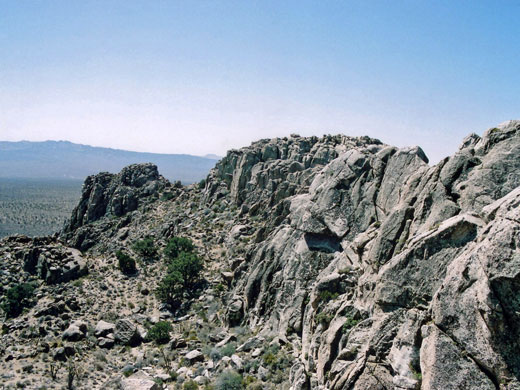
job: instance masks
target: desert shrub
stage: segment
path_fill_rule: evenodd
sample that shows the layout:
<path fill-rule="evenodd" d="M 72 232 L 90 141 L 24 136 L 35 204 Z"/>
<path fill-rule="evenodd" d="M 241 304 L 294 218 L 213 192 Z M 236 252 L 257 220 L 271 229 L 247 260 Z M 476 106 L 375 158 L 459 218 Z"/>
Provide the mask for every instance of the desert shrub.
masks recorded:
<path fill-rule="evenodd" d="M 254 376 L 248 375 L 243 380 L 243 385 L 247 387 L 245 388 L 249 388 L 249 384 L 250 385 L 256 381 L 256 378 Z"/>
<path fill-rule="evenodd" d="M 316 324 L 317 323 L 319 323 L 323 325 L 324 326 L 328 326 L 331 321 L 333 318 L 334 317 L 330 314 L 326 313 L 321 312 L 323 313 L 318 313 L 315 317 Z"/>
<path fill-rule="evenodd" d="M 170 192 L 166 192 L 162 194 L 161 200 L 166 201 L 170 200 L 174 198 L 174 194 Z"/>
<path fill-rule="evenodd" d="M 193 243 L 188 239 L 180 237 L 174 237 L 169 242 L 164 251 L 165 256 L 168 261 L 168 269 L 166 277 L 163 278 L 156 290 L 156 294 L 159 299 L 175 307 L 180 305 L 181 298 L 184 293 L 192 293 L 196 284 L 200 278 L 203 267 L 202 261 L 194 251 Z"/>
<path fill-rule="evenodd" d="M 171 324 L 167 321 L 160 321 L 153 325 L 149 330 L 147 334 L 147 338 L 152 341 L 154 341 L 158 344 L 163 344 L 167 343 L 170 339 L 170 333 L 173 329 Z"/>
<path fill-rule="evenodd" d="M 222 356 L 227 356 L 229 357 L 235 353 L 236 349 L 236 344 L 234 343 L 228 343 L 220 349 L 220 352 Z"/>
<path fill-rule="evenodd" d="M 224 371 L 219 377 L 216 382 L 215 389 L 218 390 L 242 390 L 243 386 L 242 381 L 243 379 L 241 375 L 233 371 Z"/>
<path fill-rule="evenodd" d="M 10 288 L 6 291 L 4 300 L 1 305 L 1 307 L 7 317 L 15 317 L 22 313 L 23 309 L 31 305 L 31 300 L 34 294 L 35 288 L 33 284 L 29 283 L 22 283 L 14 286 Z"/>
<path fill-rule="evenodd" d="M 342 329 L 343 333 L 347 333 L 350 329 L 356 326 L 356 325 L 361 321 L 350 316 L 347 316 L 347 319 L 345 323 L 343 324 Z"/>
<path fill-rule="evenodd" d="M 147 237 L 143 239 L 138 241 L 137 241 L 132 245 L 132 249 L 140 256 L 145 260 L 152 260 L 156 258 L 158 253 L 157 249 L 155 245 L 152 237 Z"/>
<path fill-rule="evenodd" d="M 172 237 L 169 241 L 166 247 L 163 252 L 168 262 L 178 257 L 181 252 L 193 252 L 195 248 L 194 247 L 193 243 L 190 239 L 182 237 Z"/>
<path fill-rule="evenodd" d="M 183 384 L 183 390 L 198 390 L 199 388 L 198 384 L 193 380 L 189 380 Z"/>
<path fill-rule="evenodd" d="M 119 267 L 121 271 L 125 274 L 134 274 L 136 271 L 136 263 L 134 259 L 127 254 L 120 250 L 119 249 L 116 253 L 116 257 L 118 260 Z"/>
<path fill-rule="evenodd" d="M 323 290 L 319 292 L 319 298 L 321 302 L 327 302 L 336 299 L 339 295 L 339 293 L 326 290 Z"/>
<path fill-rule="evenodd" d="M 217 348 L 212 348 L 210 352 L 209 351 L 209 356 L 212 361 L 217 362 L 221 360 L 222 356 L 222 355 L 219 349 Z"/>

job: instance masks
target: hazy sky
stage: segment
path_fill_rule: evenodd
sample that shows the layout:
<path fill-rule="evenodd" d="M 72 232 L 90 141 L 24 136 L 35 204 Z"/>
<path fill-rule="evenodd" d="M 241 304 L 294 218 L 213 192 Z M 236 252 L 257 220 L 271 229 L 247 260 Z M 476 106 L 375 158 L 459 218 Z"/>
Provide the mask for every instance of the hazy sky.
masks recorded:
<path fill-rule="evenodd" d="M 0 0 L 0 140 L 59 140 L 149 152 L 202 154 L 211 153 L 224 154 L 227 149 L 248 145 L 252 140 L 298 133 L 302 135 L 332 134 L 369 135 L 398 146 L 420 145 L 434 162 L 456 150 L 463 137 L 471 132 L 479 133 L 505 120 L 520 118 L 520 1 L 419 1 L 322 1 L 246 1 L 170 1 Z"/>

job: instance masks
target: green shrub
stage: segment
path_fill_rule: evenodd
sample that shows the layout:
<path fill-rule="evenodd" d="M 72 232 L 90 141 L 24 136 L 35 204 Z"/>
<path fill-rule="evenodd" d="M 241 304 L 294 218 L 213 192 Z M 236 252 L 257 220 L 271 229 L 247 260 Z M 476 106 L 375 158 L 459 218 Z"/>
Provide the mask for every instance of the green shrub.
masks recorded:
<path fill-rule="evenodd" d="M 198 390 L 199 388 L 198 384 L 193 380 L 189 380 L 183 384 L 183 390 Z"/>
<path fill-rule="evenodd" d="M 118 260 L 119 267 L 121 271 L 125 274 L 134 274 L 136 271 L 136 263 L 134 259 L 127 254 L 123 252 L 119 249 L 116 253 L 116 257 Z"/>
<path fill-rule="evenodd" d="M 167 260 L 170 261 L 178 257 L 181 252 L 194 252 L 194 247 L 193 242 L 189 239 L 182 237 L 172 237 L 169 241 L 166 247 L 163 252 Z"/>
<path fill-rule="evenodd" d="M 6 291 L 5 298 L 1 305 L 1 307 L 7 317 L 15 317 L 22 313 L 24 308 L 30 306 L 32 297 L 34 296 L 34 292 L 35 288 L 33 284 L 29 283 L 22 283 L 16 285 L 12 287 Z"/>
<path fill-rule="evenodd" d="M 133 244 L 132 249 L 140 256 L 145 260 L 152 260 L 156 258 L 158 253 L 157 249 L 155 245 L 152 237 L 147 237 L 143 239 L 138 241 Z"/>
<path fill-rule="evenodd" d="M 166 201 L 170 200 L 174 198 L 174 194 L 170 192 L 166 192 L 162 194 L 161 200 Z"/>
<path fill-rule="evenodd" d="M 347 316 L 347 319 L 345 323 L 343 324 L 342 329 L 343 333 L 347 333 L 350 329 L 356 326 L 360 321 L 360 320 L 355 319 L 352 317 L 351 316 Z"/>
<path fill-rule="evenodd" d="M 318 313 L 315 318 L 315 321 L 325 326 L 328 326 L 331 321 L 333 317 L 331 314 L 323 313 Z"/>
<path fill-rule="evenodd" d="M 174 237 L 169 242 L 164 252 L 168 262 L 168 272 L 165 278 L 159 284 L 156 291 L 157 297 L 162 301 L 168 303 L 173 306 L 179 305 L 183 292 L 191 293 L 200 277 L 203 267 L 202 261 L 194 251 L 193 243 L 189 239 L 178 237 Z"/>
<path fill-rule="evenodd" d="M 231 356 L 235 353 L 236 349 L 236 344 L 232 343 L 228 343 L 220 349 L 220 353 L 222 356 L 226 356 L 230 357 Z"/>
<path fill-rule="evenodd" d="M 339 295 L 339 293 L 326 290 L 323 290 L 319 292 L 319 298 L 321 302 L 327 302 L 336 299 Z"/>
<path fill-rule="evenodd" d="M 204 189 L 204 188 L 206 184 L 206 180 L 204 179 L 202 179 L 198 184 L 198 188 L 200 189 Z"/>
<path fill-rule="evenodd" d="M 170 339 L 170 333 L 173 329 L 171 324 L 167 320 L 158 322 L 150 328 L 147 334 L 147 338 L 152 341 L 156 342 L 158 344 L 163 344 L 167 343 Z"/>
<path fill-rule="evenodd" d="M 224 371 L 219 377 L 216 382 L 215 390 L 242 390 L 243 386 L 242 381 L 243 379 L 241 375 L 233 371 Z"/>

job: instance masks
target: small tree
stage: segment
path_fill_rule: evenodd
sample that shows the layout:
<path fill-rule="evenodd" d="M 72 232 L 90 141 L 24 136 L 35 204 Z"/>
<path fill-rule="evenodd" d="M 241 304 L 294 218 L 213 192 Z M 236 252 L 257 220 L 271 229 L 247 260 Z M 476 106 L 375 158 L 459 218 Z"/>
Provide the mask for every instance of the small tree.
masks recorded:
<path fill-rule="evenodd" d="M 172 272 L 167 274 L 165 278 L 162 279 L 158 286 L 156 290 L 156 294 L 158 299 L 171 305 L 176 306 L 182 294 L 183 279 L 181 274 L 177 272 Z"/>
<path fill-rule="evenodd" d="M 147 334 L 147 339 L 154 341 L 158 344 L 163 344 L 167 343 L 170 339 L 170 333 L 173 329 L 172 325 L 167 320 L 158 322 L 150 328 Z"/>
<path fill-rule="evenodd" d="M 138 241 L 133 244 L 132 249 L 140 256 L 145 260 L 152 260 L 156 258 L 158 253 L 157 249 L 155 245 L 152 237 L 147 237 L 143 239 Z"/>
<path fill-rule="evenodd" d="M 22 283 L 14 286 L 7 290 L 4 301 L 3 301 L 1 306 L 7 317 L 15 317 L 22 313 L 23 309 L 31 304 L 31 298 L 33 297 L 35 288 L 31 283 Z"/>
<path fill-rule="evenodd" d="M 136 263 L 134 259 L 127 254 L 123 252 L 119 249 L 116 253 L 116 256 L 118 260 L 120 270 L 125 274 L 129 275 L 130 274 L 134 274 L 136 271 Z"/>
<path fill-rule="evenodd" d="M 202 260 L 194 252 L 194 245 L 190 239 L 179 237 L 173 237 L 168 243 L 164 251 L 164 254 L 168 263 L 168 274 L 160 283 L 156 291 L 157 297 L 162 301 L 168 303 L 173 306 L 178 306 L 184 292 L 191 292 L 199 279 L 203 268 Z"/>
<path fill-rule="evenodd" d="M 194 247 L 193 242 L 189 239 L 182 237 L 172 237 L 169 241 L 166 247 L 163 252 L 167 260 L 170 261 L 178 257 L 181 252 L 186 252 L 190 253 L 194 251 Z"/>
<path fill-rule="evenodd" d="M 188 290 L 190 290 L 198 279 L 203 268 L 202 260 L 194 253 L 181 252 L 176 258 L 171 261 L 167 271 L 170 273 L 179 273 L 182 279 L 182 287 Z"/>

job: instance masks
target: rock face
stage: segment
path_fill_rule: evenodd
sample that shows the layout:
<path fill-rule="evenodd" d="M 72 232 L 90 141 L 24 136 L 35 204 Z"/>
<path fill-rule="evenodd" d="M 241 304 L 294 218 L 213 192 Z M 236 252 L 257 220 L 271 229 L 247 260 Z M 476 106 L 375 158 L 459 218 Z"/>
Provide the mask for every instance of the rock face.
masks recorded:
<path fill-rule="evenodd" d="M 85 225 L 98 220 L 103 217 L 108 216 L 120 217 L 137 209 L 140 203 L 151 197 L 157 197 L 159 192 L 170 183 L 159 174 L 156 165 L 148 164 L 135 164 L 124 168 L 119 174 L 101 173 L 87 178 L 83 186 L 81 199 L 78 205 L 72 212 L 72 216 L 64 228 L 63 237 L 71 242 L 73 246 L 82 250 L 86 250 L 95 243 L 94 233 L 87 229 L 80 229 Z"/>
<path fill-rule="evenodd" d="M 517 326 L 520 265 L 518 212 L 520 176 L 520 121 L 510 121 L 486 132 L 483 137 L 472 135 L 465 139 L 459 151 L 431 168 L 421 148 L 398 149 L 367 138 L 328 137 L 321 139 L 294 137 L 282 140 L 262 141 L 242 150 L 230 152 L 211 173 L 205 191 L 205 202 L 210 204 L 229 196 L 251 218 L 259 217 L 266 220 L 262 239 L 246 251 L 246 260 L 235 273 L 234 287 L 228 312 L 230 324 L 242 322 L 280 337 L 301 345 L 301 360 L 290 373 L 295 389 L 312 388 L 319 383 L 328 389 L 397 388 L 414 388 L 422 383 L 422 388 L 497 388 L 506 383 L 509 388 L 520 388 L 520 349 Z M 236 240 L 227 244 L 231 253 Z"/>

